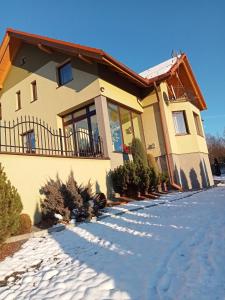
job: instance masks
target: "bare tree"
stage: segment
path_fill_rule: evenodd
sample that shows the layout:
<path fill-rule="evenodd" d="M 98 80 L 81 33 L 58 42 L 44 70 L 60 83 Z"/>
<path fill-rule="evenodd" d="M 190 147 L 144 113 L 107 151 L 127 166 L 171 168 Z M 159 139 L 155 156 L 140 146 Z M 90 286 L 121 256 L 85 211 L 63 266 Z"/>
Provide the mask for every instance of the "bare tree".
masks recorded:
<path fill-rule="evenodd" d="M 206 138 L 208 147 L 210 163 L 211 162 L 212 164 L 215 158 L 220 162 L 225 162 L 225 129 L 224 132 L 223 136 L 216 136 L 209 134 L 208 133 Z"/>

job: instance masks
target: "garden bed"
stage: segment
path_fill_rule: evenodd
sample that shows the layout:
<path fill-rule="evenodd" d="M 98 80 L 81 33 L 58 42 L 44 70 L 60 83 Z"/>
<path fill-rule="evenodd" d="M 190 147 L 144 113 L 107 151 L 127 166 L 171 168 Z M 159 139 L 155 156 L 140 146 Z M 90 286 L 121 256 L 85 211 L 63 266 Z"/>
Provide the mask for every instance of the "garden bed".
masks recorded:
<path fill-rule="evenodd" d="M 5 243 L 1 245 L 0 246 L 0 261 L 3 261 L 6 257 L 11 256 L 20 249 L 22 245 L 26 242 L 26 240 L 22 240 L 20 241 L 9 243 Z"/>

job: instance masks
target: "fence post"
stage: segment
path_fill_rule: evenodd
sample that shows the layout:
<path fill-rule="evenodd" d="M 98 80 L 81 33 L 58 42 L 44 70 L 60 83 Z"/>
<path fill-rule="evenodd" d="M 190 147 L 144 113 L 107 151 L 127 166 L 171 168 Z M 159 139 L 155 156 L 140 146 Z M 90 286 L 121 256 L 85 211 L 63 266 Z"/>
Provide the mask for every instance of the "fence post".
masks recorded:
<path fill-rule="evenodd" d="M 61 154 L 63 157 L 63 142 L 62 131 L 60 127 L 59 130 L 60 144 Z"/>

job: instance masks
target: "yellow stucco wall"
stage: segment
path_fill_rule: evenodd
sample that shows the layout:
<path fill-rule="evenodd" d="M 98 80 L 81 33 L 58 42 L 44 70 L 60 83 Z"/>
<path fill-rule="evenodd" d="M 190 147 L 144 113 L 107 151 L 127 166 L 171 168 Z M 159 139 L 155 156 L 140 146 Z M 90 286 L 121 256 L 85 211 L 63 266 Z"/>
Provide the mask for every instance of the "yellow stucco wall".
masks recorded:
<path fill-rule="evenodd" d="M 86 63 L 76 58 L 71 58 L 72 65 L 73 79 L 71 82 L 59 87 L 57 82 L 56 67 L 70 57 L 59 53 L 48 54 L 31 45 L 24 45 L 19 52 L 13 64 L 5 82 L 2 91 L 0 91 L 0 99 L 2 106 L 2 114 L 4 120 L 14 120 L 18 117 L 28 115 L 40 118 L 54 128 L 61 127 L 62 124 L 60 115 L 83 106 L 93 101 L 94 98 L 101 94 L 106 97 L 116 101 L 141 113 L 143 110 L 138 101 L 136 96 L 98 77 L 98 67 L 96 63 L 90 64 Z M 36 81 L 37 87 L 38 100 L 32 103 L 32 95 L 31 82 Z M 16 91 L 21 90 L 21 101 L 22 109 L 16 112 Z M 21 66 L 21 61 L 25 56 L 25 64 Z M 104 91 L 100 92 L 100 87 L 104 87 Z"/>
<path fill-rule="evenodd" d="M 100 93 L 104 96 L 130 108 L 135 110 L 139 112 L 143 112 L 142 106 L 141 105 L 138 101 L 136 96 L 102 79 L 99 79 L 99 81 L 100 87 L 104 87 L 104 91 Z"/>
<path fill-rule="evenodd" d="M 11 182 L 17 189 L 21 197 L 23 205 L 23 212 L 29 214 L 33 222 L 36 222 L 40 220 L 40 197 L 39 189 L 45 184 L 49 178 L 55 179 L 57 174 L 58 174 L 61 180 L 65 182 L 66 181 L 71 170 L 74 172 L 74 177 L 78 184 L 82 184 L 86 185 L 90 179 L 93 186 L 93 191 L 99 190 L 107 195 L 107 189 L 106 176 L 110 169 L 110 160 L 85 159 L 69 158 L 46 157 L 32 156 L 14 155 L 0 154 L 0 161 L 5 170 L 7 176 Z"/>
<path fill-rule="evenodd" d="M 15 119 L 21 115 L 28 115 L 40 118 L 55 128 L 60 124 L 59 120 L 56 116 L 64 112 L 80 106 L 100 94 L 98 76 L 94 73 L 97 73 L 97 66 L 93 65 L 89 65 L 74 58 L 72 60 L 72 64 L 73 80 L 65 85 L 60 87 L 58 87 L 56 75 L 56 66 L 67 58 L 65 55 L 53 56 L 50 55 L 46 58 L 40 50 L 37 50 L 30 46 L 24 46 L 19 53 L 17 59 L 18 62 L 13 65 L 5 82 L 4 87 L 0 95 L 2 106 L 3 119 L 10 120 Z M 36 80 L 37 88 L 38 100 L 31 103 L 32 99 L 31 82 Z M 21 101 L 22 109 L 16 112 L 16 93 L 19 89 L 21 92 Z M 31 56 L 27 58 L 27 63 L 22 67 L 19 66 L 20 58 L 27 54 Z M 40 60 L 40 64 L 33 66 L 33 60 Z"/>
<path fill-rule="evenodd" d="M 160 85 L 160 91 L 161 89 L 160 96 L 164 107 L 168 129 L 170 142 L 171 146 L 171 152 L 175 154 L 189 153 L 200 152 L 204 153 L 208 153 L 205 137 L 197 135 L 193 114 L 193 112 L 199 115 L 201 121 L 201 117 L 199 109 L 190 102 L 189 101 L 175 102 L 171 102 L 170 101 L 168 105 L 163 99 L 163 93 L 166 93 L 168 95 L 166 83 L 162 82 Z M 173 124 L 172 111 L 180 111 L 185 110 L 190 134 L 184 135 L 179 136 L 175 134 L 174 123 Z M 204 133 L 204 128 L 203 131 Z"/>
<path fill-rule="evenodd" d="M 157 100 L 157 98 L 155 92 L 153 92 L 145 98 L 142 102 L 143 112 L 142 116 L 143 128 L 145 136 L 145 140 L 147 149 L 147 152 L 152 154 L 155 157 L 157 157 L 165 154 L 163 135 L 160 117 L 159 106 Z M 148 147 L 154 143 L 155 147 L 156 148 L 151 149 Z"/>

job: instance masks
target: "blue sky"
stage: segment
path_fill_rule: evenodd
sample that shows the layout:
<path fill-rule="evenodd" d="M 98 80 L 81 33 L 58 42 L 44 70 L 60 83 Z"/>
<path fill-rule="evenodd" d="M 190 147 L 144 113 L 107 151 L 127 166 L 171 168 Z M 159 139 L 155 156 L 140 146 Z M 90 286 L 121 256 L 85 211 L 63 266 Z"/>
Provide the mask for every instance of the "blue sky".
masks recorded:
<path fill-rule="evenodd" d="M 160 0 L 156 1 L 148 0 L 115 0 L 111 1 L 101 0 L 66 0 L 62 1 L 56 0 L 40 0 L 36 1 L 28 0 L 13 0 L 1 2 L 0 33 L 0 39 L 2 39 L 6 28 L 10 27 L 20 30 L 65 40 L 103 49 L 110 54 L 137 72 L 142 71 L 171 57 L 172 50 L 181 50 L 187 54 L 208 106 L 208 110 L 202 113 L 206 133 L 222 134 L 225 127 L 225 7 L 225 1 L 221 0 L 194 0 L 185 1 L 179 0 Z"/>

